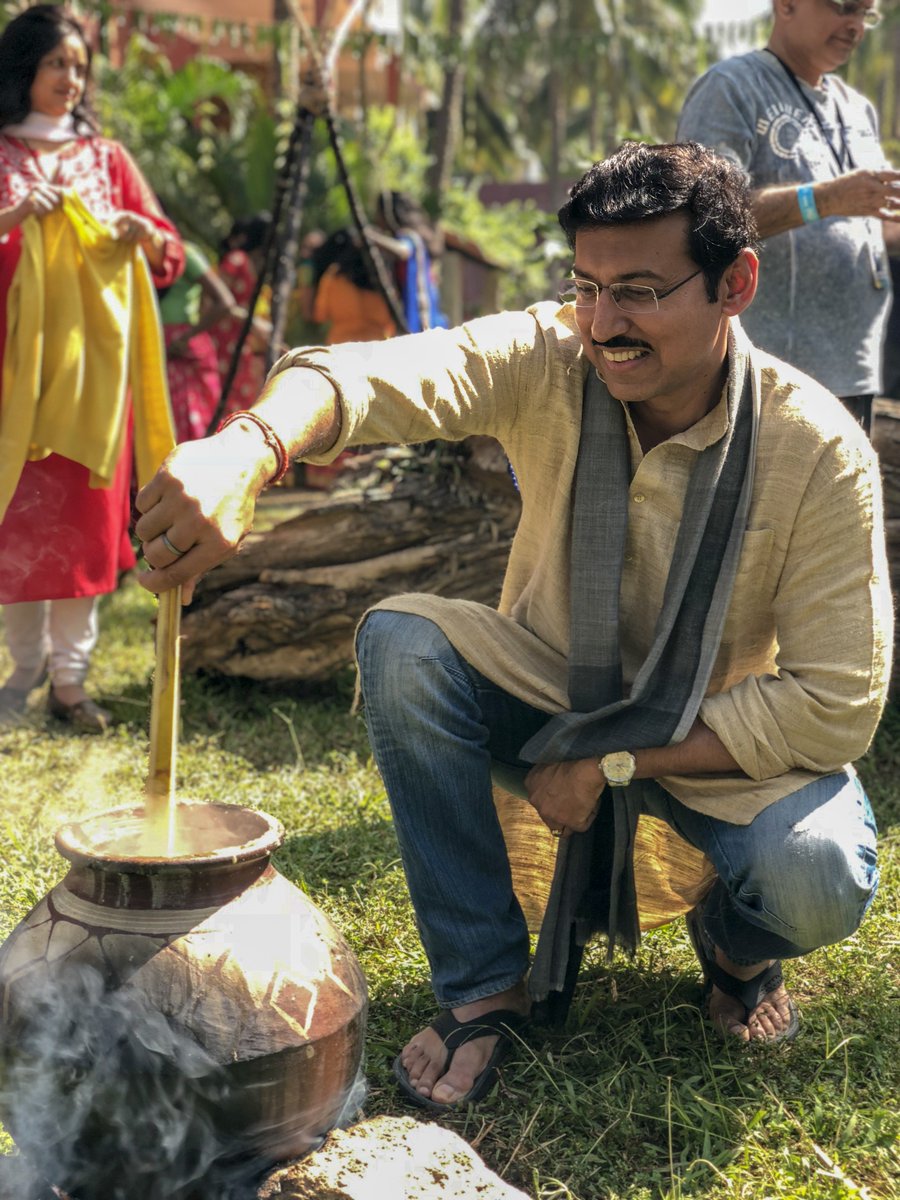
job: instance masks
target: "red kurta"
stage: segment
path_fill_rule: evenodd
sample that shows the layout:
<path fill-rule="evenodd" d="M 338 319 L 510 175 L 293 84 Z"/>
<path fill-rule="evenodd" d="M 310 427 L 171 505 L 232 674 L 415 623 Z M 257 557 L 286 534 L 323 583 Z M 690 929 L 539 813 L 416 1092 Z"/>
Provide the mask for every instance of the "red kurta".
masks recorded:
<path fill-rule="evenodd" d="M 135 559 L 128 535 L 132 468 L 131 440 L 129 436 L 110 488 L 90 488 L 88 468 L 54 453 L 39 462 L 27 462 L 0 529 L 0 604 L 104 594 L 115 589 L 119 571 L 134 566 Z M 98 137 L 78 139 L 60 153 L 54 185 L 74 189 L 99 220 L 107 222 L 120 210 L 144 215 L 168 235 L 163 269 L 152 277 L 159 287 L 169 286 L 183 270 L 184 254 L 177 232 L 161 213 L 152 192 L 128 153 L 117 143 Z M 0 134 L 0 210 L 19 202 L 42 176 L 31 150 L 17 139 Z M 20 255 L 21 231 L 18 227 L 0 239 L 0 362 L 5 348 L 8 292 Z"/>

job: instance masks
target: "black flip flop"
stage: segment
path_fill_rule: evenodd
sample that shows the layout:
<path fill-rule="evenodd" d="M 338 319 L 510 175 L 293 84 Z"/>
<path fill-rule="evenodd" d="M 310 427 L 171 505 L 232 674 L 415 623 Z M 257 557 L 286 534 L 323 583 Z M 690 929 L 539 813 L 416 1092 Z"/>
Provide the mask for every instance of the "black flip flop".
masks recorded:
<path fill-rule="evenodd" d="M 511 1049 L 513 1036 L 527 1024 L 528 1018 L 512 1010 L 500 1009 L 461 1023 L 449 1009 L 442 1011 L 430 1026 L 441 1038 L 447 1052 L 442 1074 L 446 1073 L 456 1051 L 467 1042 L 486 1036 L 499 1035 L 497 1043 L 485 1067 L 475 1080 L 471 1089 L 458 1100 L 451 1103 L 438 1103 L 419 1093 L 412 1084 L 399 1054 L 393 1062 L 393 1073 L 404 1096 L 417 1106 L 436 1112 L 451 1111 L 480 1100 L 493 1086 L 496 1081 L 498 1068 Z"/>
<path fill-rule="evenodd" d="M 727 995 L 737 999 L 744 1007 L 744 1025 L 751 1013 L 767 995 L 783 984 L 782 963 L 778 960 L 748 980 L 741 980 L 727 972 L 715 961 L 714 950 L 703 926 L 701 906 L 697 906 L 686 914 L 687 931 L 694 950 L 701 965 L 704 977 L 704 997 L 708 999 L 714 985 Z M 794 1001 L 789 999 L 789 1022 L 786 1028 L 776 1035 L 763 1039 L 751 1039 L 756 1044 L 771 1045 L 792 1041 L 799 1031 L 799 1013 Z M 729 1036 L 722 1029 L 723 1036 Z"/>

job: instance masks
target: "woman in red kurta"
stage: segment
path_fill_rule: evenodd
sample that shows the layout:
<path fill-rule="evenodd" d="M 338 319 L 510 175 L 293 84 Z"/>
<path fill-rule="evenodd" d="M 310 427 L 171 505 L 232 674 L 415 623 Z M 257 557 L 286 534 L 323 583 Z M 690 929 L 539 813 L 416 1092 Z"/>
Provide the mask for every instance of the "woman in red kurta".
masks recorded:
<path fill-rule="evenodd" d="M 140 171 L 122 146 L 96 135 L 96 124 L 84 100 L 92 56 L 79 23 L 58 6 L 37 4 L 10 22 L 0 37 L 0 358 L 6 342 L 6 298 L 21 255 L 22 222 L 31 215 L 40 219 L 59 206 L 63 189 L 74 189 L 87 207 L 123 241 L 142 246 L 157 286 L 171 285 L 183 268 L 183 250 L 173 226 L 166 220 Z M 119 572 L 136 562 L 128 536 L 132 441 L 128 437 L 110 488 L 89 487 L 89 469 L 58 454 L 25 463 L 14 495 L 0 524 L 0 593 L 7 639 L 16 670 L 0 690 L 0 713 L 23 710 L 30 691 L 51 674 L 50 711 L 84 730 L 103 730 L 110 716 L 86 696 L 84 682 L 97 633 L 96 598 L 115 589 Z M 77 332 L 89 340 L 90 329 Z"/>

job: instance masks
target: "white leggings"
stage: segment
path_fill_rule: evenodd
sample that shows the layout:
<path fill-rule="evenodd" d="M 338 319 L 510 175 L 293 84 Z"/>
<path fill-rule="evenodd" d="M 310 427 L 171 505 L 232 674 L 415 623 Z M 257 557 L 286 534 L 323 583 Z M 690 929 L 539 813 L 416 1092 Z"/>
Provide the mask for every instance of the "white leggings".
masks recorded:
<path fill-rule="evenodd" d="M 49 671 L 53 683 L 58 686 L 78 685 L 84 682 L 98 634 L 97 596 L 19 603 L 2 606 L 7 644 L 16 667 L 36 675 L 49 656 Z"/>

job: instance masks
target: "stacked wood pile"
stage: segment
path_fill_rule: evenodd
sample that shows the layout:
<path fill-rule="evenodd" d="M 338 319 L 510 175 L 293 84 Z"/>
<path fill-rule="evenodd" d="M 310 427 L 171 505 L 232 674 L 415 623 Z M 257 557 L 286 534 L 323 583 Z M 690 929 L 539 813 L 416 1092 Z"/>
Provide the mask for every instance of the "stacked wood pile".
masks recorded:
<path fill-rule="evenodd" d="M 353 660 L 353 632 L 365 609 L 382 598 L 402 592 L 421 591 L 496 604 L 519 511 L 518 496 L 499 447 L 488 439 L 471 439 L 461 447 L 375 451 L 353 458 L 331 494 L 279 488 L 263 495 L 255 526 L 238 555 L 212 572 L 199 584 L 194 601 L 183 617 L 183 669 L 276 682 L 325 680 Z"/>

